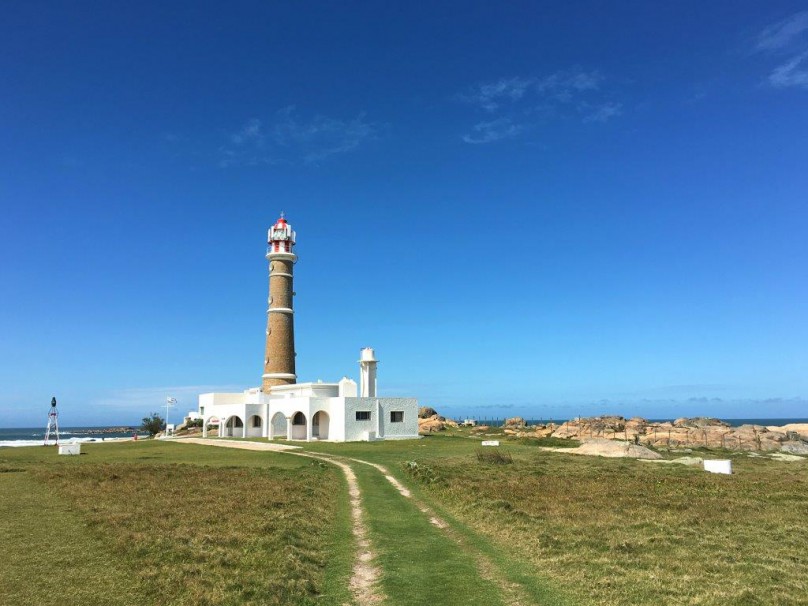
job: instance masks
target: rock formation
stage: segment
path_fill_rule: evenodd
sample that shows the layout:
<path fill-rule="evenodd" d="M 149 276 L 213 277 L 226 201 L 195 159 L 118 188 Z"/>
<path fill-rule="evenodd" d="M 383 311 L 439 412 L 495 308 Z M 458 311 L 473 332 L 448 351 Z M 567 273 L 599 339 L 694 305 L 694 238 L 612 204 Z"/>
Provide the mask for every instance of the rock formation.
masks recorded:
<path fill-rule="evenodd" d="M 718 419 L 702 417 L 677 419 L 672 422 L 654 422 L 638 417 L 627 420 L 619 416 L 601 416 L 597 417 L 572 419 L 563 424 L 550 435 L 560 438 L 589 439 L 600 438 L 621 440 L 659 448 L 700 447 L 752 451 L 769 451 L 780 450 L 788 444 L 789 452 L 799 450 L 808 440 L 808 427 L 804 428 L 802 434 L 799 430 L 757 425 L 743 425 L 735 428 Z"/>

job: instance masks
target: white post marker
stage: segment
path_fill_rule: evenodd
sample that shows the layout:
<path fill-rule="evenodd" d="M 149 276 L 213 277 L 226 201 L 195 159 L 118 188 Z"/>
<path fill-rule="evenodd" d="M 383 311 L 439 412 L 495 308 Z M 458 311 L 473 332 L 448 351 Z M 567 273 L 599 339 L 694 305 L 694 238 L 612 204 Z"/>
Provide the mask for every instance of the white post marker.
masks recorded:
<path fill-rule="evenodd" d="M 497 440 L 485 440 L 487 441 L 482 441 L 481 444 L 483 446 L 489 446 L 498 447 L 501 443 Z"/>

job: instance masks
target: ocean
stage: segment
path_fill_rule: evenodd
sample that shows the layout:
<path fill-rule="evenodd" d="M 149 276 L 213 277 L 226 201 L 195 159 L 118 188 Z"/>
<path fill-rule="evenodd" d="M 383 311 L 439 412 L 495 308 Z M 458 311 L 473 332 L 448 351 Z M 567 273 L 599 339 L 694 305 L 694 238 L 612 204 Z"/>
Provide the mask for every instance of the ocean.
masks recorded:
<path fill-rule="evenodd" d="M 139 438 L 147 438 L 147 435 L 134 428 L 127 428 L 123 426 L 113 427 L 80 427 L 60 429 L 60 443 L 106 441 L 126 439 L 131 439 L 136 432 Z M 38 446 L 44 444 L 45 430 L 41 427 L 38 428 L 0 428 L 0 447 Z M 51 443 L 55 440 L 52 434 Z"/>

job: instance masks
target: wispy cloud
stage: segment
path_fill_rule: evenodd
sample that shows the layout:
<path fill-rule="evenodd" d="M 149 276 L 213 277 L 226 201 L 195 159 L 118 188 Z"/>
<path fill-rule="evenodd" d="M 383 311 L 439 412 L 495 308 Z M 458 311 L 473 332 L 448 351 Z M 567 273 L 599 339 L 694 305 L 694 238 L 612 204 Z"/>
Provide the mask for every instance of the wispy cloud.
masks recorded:
<path fill-rule="evenodd" d="M 500 118 L 495 120 L 485 122 L 481 122 L 473 126 L 472 133 L 463 136 L 463 140 L 467 143 L 475 144 L 486 143 L 515 137 L 525 129 L 524 125 L 514 124 L 509 118 Z"/>
<path fill-rule="evenodd" d="M 782 55 L 788 57 L 772 70 L 765 81 L 771 87 L 780 89 L 793 88 L 799 88 L 808 89 L 808 66 L 806 62 L 808 55 L 808 11 L 801 11 L 783 20 L 768 26 L 759 33 L 755 42 L 754 51 L 762 53 Z"/>
<path fill-rule="evenodd" d="M 355 150 L 365 141 L 375 137 L 378 132 L 378 125 L 366 121 L 364 113 L 351 119 L 343 120 L 317 114 L 310 118 L 300 118 L 294 106 L 289 106 L 279 111 L 267 122 L 257 118 L 251 118 L 242 127 L 228 135 L 228 140 L 220 149 L 220 166 L 225 167 L 242 165 L 312 163 L 317 163 L 329 157 Z"/>
<path fill-rule="evenodd" d="M 531 78 L 510 77 L 512 78 L 503 78 L 494 82 L 475 85 L 468 93 L 461 95 L 464 100 L 478 105 L 488 112 L 492 112 L 498 109 L 504 103 L 519 101 L 528 89 L 536 82 Z"/>
<path fill-rule="evenodd" d="M 759 34 L 756 41 L 756 49 L 759 51 L 778 51 L 786 49 L 803 40 L 808 31 L 808 11 L 801 11 L 781 21 L 770 25 L 762 30 Z"/>
<path fill-rule="evenodd" d="M 94 407 L 144 415 L 152 411 L 165 410 L 166 398 L 173 397 L 178 401 L 174 410 L 177 417 L 196 409 L 198 405 L 198 395 L 202 393 L 217 392 L 240 392 L 244 390 L 244 386 L 223 385 L 186 385 L 178 386 L 148 387 L 124 389 L 105 394 L 90 403 Z"/>
<path fill-rule="evenodd" d="M 808 51 L 806 51 L 775 68 L 768 77 L 768 81 L 774 88 L 784 88 L 795 87 L 808 89 L 808 65 L 806 65 L 806 59 L 808 59 Z"/>
<path fill-rule="evenodd" d="M 461 100 L 484 112 L 490 118 L 478 121 L 461 137 L 464 142 L 471 144 L 490 143 L 515 138 L 535 129 L 539 122 L 549 116 L 564 118 L 574 118 L 584 122 L 604 122 L 623 114 L 623 104 L 611 100 L 609 91 L 604 91 L 605 78 L 597 71 L 577 68 L 559 71 L 543 76 L 513 76 L 474 85 L 457 97 Z"/>
<path fill-rule="evenodd" d="M 589 71 L 573 70 L 575 71 L 558 72 L 544 78 L 537 83 L 536 88 L 538 92 L 564 103 L 572 101 L 579 93 L 598 90 L 603 77 L 597 71 Z"/>
<path fill-rule="evenodd" d="M 620 103 L 608 102 L 594 108 L 589 107 L 586 114 L 583 118 L 584 122 L 605 122 L 622 114 L 622 104 Z"/>

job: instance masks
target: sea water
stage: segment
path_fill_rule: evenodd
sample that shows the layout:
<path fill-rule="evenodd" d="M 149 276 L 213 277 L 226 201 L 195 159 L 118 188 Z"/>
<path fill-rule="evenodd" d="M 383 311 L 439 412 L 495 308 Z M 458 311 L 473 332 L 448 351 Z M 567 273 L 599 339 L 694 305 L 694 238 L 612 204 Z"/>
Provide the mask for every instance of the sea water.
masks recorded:
<path fill-rule="evenodd" d="M 59 439 L 60 443 L 76 442 L 74 443 L 112 441 L 132 438 L 134 434 L 138 432 L 138 438 L 144 438 L 149 436 L 140 433 L 133 429 L 128 429 L 124 431 L 109 431 L 109 427 L 78 427 L 59 429 Z M 45 428 L 0 428 L 0 447 L 38 446 L 44 444 Z M 50 437 L 50 444 L 55 443 L 55 436 L 53 432 Z"/>

